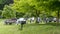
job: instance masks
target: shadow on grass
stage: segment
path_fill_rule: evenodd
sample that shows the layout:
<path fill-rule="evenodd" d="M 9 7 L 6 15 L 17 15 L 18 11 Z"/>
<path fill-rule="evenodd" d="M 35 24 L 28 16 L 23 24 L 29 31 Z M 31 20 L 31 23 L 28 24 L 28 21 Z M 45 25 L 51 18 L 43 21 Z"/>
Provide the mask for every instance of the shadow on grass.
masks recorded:
<path fill-rule="evenodd" d="M 46 25 L 49 25 L 56 26 L 57 23 L 46 23 Z"/>
<path fill-rule="evenodd" d="M 60 26 L 60 23 L 47 23 L 45 24 L 38 24 L 41 25 L 49 25 L 56 26 Z"/>
<path fill-rule="evenodd" d="M 36 24 L 27 24 L 27 26 L 31 25 L 29 26 L 34 26 L 45 25 L 49 25 L 56 26 L 60 26 L 60 23 L 52 23 L 40 24 L 34 23 Z"/>
<path fill-rule="evenodd" d="M 29 27 L 27 28 L 34 27 L 39 26 L 37 27 L 42 26 L 46 27 L 45 26 L 46 24 L 46 26 L 50 25 L 48 26 L 59 26 L 60 28 L 60 22 L 59 24 L 55 23 L 50 23 L 42 24 L 38 24 L 34 23 L 36 24 L 27 24 L 23 25 L 23 29 L 22 30 L 21 29 L 21 26 L 19 24 L 19 31 L 20 29 L 22 31 L 25 27 L 26 28 Z M 56 25 L 56 24 L 57 24 L 58 25 Z"/>

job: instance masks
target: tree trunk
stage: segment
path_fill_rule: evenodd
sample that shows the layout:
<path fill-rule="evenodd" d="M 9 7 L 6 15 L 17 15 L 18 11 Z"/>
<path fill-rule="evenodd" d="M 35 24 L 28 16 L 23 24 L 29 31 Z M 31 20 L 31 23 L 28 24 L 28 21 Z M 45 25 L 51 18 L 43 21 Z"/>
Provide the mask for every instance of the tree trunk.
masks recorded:
<path fill-rule="evenodd" d="M 38 11 L 40 10 L 36 11 L 36 23 L 40 23 L 37 21 L 38 16 L 39 18 L 40 11 Z"/>
<path fill-rule="evenodd" d="M 57 16 L 57 26 L 59 23 L 59 11 L 58 9 Z"/>

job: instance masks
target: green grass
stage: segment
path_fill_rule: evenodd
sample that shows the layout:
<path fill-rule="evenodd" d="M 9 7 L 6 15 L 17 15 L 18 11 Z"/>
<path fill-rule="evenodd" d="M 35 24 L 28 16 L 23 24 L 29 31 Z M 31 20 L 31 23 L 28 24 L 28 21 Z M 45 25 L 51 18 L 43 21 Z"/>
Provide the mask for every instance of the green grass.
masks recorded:
<path fill-rule="evenodd" d="M 46 23 L 46 25 L 42 24 L 25 24 L 22 31 L 21 29 L 20 31 L 20 25 L 14 25 L 16 24 L 10 25 L 4 25 L 4 20 L 2 19 L 0 19 L 0 34 L 60 34 L 60 26 L 51 25 L 47 25 Z"/>

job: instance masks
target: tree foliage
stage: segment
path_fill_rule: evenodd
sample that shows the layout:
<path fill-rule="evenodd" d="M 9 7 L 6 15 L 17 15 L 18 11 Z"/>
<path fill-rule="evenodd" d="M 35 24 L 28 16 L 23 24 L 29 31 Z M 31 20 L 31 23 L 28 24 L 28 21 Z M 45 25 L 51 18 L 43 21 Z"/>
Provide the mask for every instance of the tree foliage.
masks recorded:
<path fill-rule="evenodd" d="M 48 17 L 48 16 L 54 16 L 54 17 L 57 17 L 57 16 L 59 17 L 60 11 L 59 9 L 60 9 L 60 1 L 59 0 L 14 0 L 14 2 L 13 5 L 11 6 L 11 9 L 15 10 L 15 11 L 17 11 L 17 13 L 19 13 L 21 16 L 23 15 L 23 16 L 29 16 L 32 17 L 32 16 L 38 17 L 41 16 L 44 17 L 43 15 L 46 15 Z M 4 0 L 4 3 L 3 4 L 9 3 L 8 1 L 9 1 L 9 0 L 7 0 L 6 1 Z M 0 1 L 2 3 L 2 0 Z M 10 0 L 10 1 L 13 1 L 13 0 Z M 21 15 L 21 13 L 23 14 Z M 11 2 L 10 3 L 11 3 Z M 18 15 L 18 14 L 17 15 Z M 25 14 L 25 15 L 24 15 Z"/>
<path fill-rule="evenodd" d="M 5 5 L 13 4 L 15 2 L 12 0 L 0 0 L 0 10 L 4 10 L 3 9 Z"/>
<path fill-rule="evenodd" d="M 31 16 L 33 15 L 33 16 L 38 16 L 42 14 L 44 14 L 42 16 L 45 14 L 46 16 L 51 15 L 51 16 L 56 16 L 56 11 L 57 9 L 54 8 L 57 8 L 58 5 L 57 4 L 58 3 L 57 1 L 59 0 L 14 0 L 14 3 L 12 8 L 18 11 L 17 12 L 28 13 L 28 14 L 31 14 Z M 56 5 L 53 3 L 56 2 Z M 54 7 L 55 5 L 56 7 Z M 57 6 L 56 5 L 57 5 Z M 54 10 L 54 11 L 53 11 Z"/>
<path fill-rule="evenodd" d="M 16 16 L 16 11 L 12 10 L 10 6 L 6 5 L 5 6 L 2 12 L 2 16 L 6 18 L 15 18 Z"/>

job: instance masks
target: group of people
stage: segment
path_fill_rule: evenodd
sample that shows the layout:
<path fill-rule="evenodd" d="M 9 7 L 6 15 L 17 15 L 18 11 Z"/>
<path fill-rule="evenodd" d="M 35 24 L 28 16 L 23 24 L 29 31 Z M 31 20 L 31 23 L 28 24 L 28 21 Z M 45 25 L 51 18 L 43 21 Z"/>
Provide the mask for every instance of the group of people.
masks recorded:
<path fill-rule="evenodd" d="M 34 17 L 30 17 L 32 18 L 25 18 L 13 19 L 9 19 L 5 20 L 5 22 L 6 24 L 15 22 L 17 24 L 21 23 L 26 24 L 26 22 L 29 23 L 29 22 L 31 23 L 35 22 L 39 23 L 43 22 L 46 23 L 53 22 L 57 22 L 57 18 L 53 17 L 55 18 L 50 18 L 46 17 L 48 18 L 44 18 L 36 17 L 38 18 Z M 60 23 L 60 18 L 59 21 Z M 26 21 L 30 21 L 28 22 Z"/>
<path fill-rule="evenodd" d="M 57 18 L 53 17 L 55 18 L 44 18 L 36 17 L 38 18 L 32 17 L 33 18 L 28 18 L 26 21 L 25 18 L 19 18 L 17 21 L 18 24 L 20 20 L 21 21 L 25 21 L 25 23 L 28 19 L 30 22 L 31 23 L 35 21 L 38 23 L 42 22 L 42 21 L 47 23 L 52 22 L 57 22 Z M 60 18 L 59 21 L 60 23 Z M 21 22 L 20 21 L 20 23 L 21 23 Z"/>

